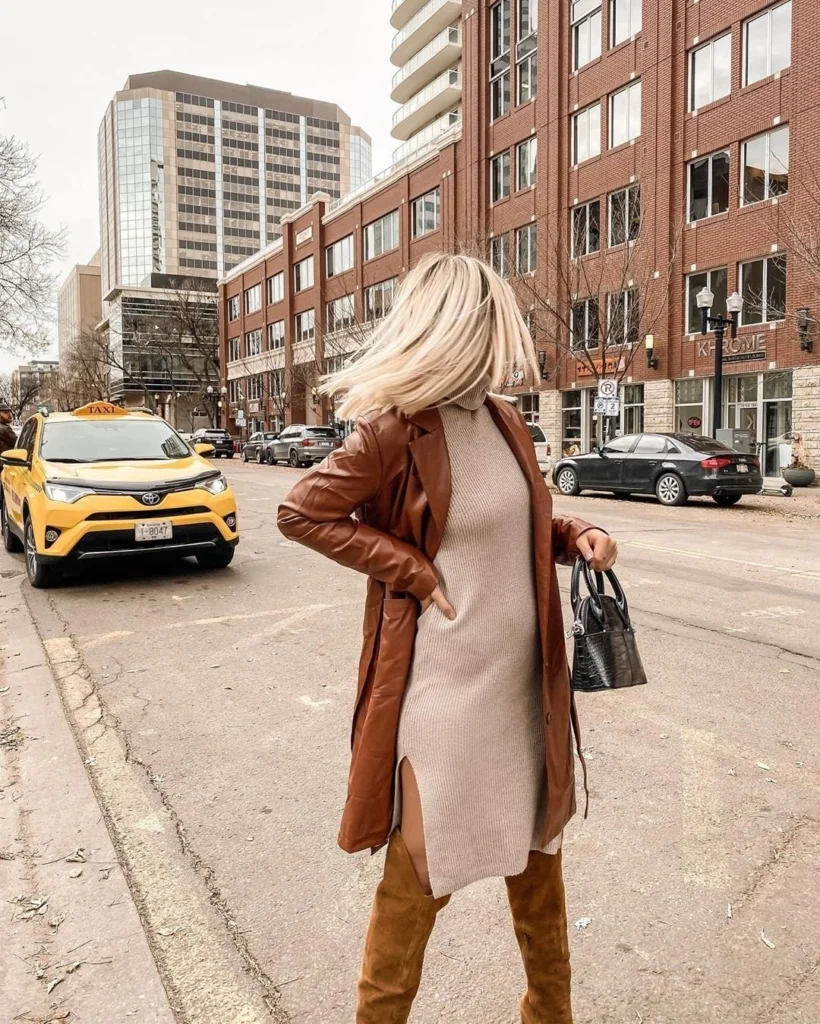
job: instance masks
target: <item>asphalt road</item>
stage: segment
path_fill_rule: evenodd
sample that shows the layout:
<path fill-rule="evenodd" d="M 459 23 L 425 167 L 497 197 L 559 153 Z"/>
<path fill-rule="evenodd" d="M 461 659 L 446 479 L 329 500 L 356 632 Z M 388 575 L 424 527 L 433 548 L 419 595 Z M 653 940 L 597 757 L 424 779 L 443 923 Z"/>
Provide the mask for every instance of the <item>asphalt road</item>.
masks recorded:
<path fill-rule="evenodd" d="M 585 696 L 579 703 L 592 791 L 590 816 L 571 823 L 564 840 L 577 1024 L 820 1024 L 820 628 L 820 531 L 817 518 L 785 518 L 761 507 L 722 509 L 705 502 L 668 510 L 648 501 L 556 497 L 556 507 L 602 525 L 622 542 L 619 573 L 627 591 L 650 684 L 640 690 Z M 207 573 L 186 562 L 162 570 L 143 565 L 103 568 L 49 592 L 25 592 L 43 639 L 73 638 L 132 760 L 144 767 L 152 783 L 151 797 L 173 816 L 193 870 L 176 885 L 190 885 L 192 905 L 207 890 L 221 911 L 213 927 L 226 929 L 244 952 L 235 962 L 277 1001 L 279 1019 L 324 1024 L 352 1022 L 360 947 L 382 858 L 344 855 L 334 844 L 344 793 L 364 583 L 360 578 L 283 539 L 275 526 L 276 506 L 298 472 L 223 463 L 239 495 L 242 542 L 231 569 Z M 456 895 L 434 931 L 413 1023 L 514 1024 L 523 977 L 500 882 L 491 880 Z"/>

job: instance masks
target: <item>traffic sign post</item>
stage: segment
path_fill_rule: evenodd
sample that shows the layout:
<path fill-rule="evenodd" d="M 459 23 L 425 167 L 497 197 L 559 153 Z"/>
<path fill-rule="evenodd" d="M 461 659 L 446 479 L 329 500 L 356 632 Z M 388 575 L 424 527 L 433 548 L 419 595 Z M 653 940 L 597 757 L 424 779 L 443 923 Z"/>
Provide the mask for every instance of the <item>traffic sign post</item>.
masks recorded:
<path fill-rule="evenodd" d="M 604 399 L 613 400 L 618 398 L 618 384 L 617 380 L 611 379 L 599 379 L 597 392 L 598 398 Z"/>

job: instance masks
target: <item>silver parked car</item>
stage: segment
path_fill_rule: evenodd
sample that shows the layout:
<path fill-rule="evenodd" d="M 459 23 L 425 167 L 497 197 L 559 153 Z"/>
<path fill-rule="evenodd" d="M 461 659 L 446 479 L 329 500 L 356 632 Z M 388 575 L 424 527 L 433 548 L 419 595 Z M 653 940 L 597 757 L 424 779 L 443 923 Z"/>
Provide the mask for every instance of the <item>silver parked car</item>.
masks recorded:
<path fill-rule="evenodd" d="M 539 468 L 544 476 L 548 476 L 552 469 L 551 448 L 541 427 L 536 424 L 529 424 L 529 428 L 536 452 Z"/>
<path fill-rule="evenodd" d="M 267 448 L 273 457 L 267 461 L 278 462 L 286 462 L 294 468 L 321 462 L 333 451 L 342 446 L 342 439 L 334 428 L 327 426 L 310 426 L 302 424 L 295 424 L 285 428 L 275 441 L 267 442 Z"/>

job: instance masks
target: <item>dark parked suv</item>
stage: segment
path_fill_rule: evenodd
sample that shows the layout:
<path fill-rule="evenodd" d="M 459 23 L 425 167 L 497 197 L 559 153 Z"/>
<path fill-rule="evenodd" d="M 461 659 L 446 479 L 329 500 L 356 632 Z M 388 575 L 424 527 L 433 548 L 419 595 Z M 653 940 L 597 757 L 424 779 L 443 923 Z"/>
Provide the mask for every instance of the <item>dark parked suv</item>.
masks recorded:
<path fill-rule="evenodd" d="M 342 445 L 342 441 L 334 428 L 326 426 L 311 426 L 294 424 L 285 428 L 280 434 L 277 440 L 266 442 L 266 448 L 270 454 L 267 461 L 273 463 L 286 461 L 293 467 L 319 463 L 329 454 Z"/>
<path fill-rule="evenodd" d="M 710 437 L 675 434 L 641 434 L 619 437 L 586 455 L 564 458 L 557 462 L 553 472 L 554 482 L 563 495 L 576 495 L 585 490 L 632 494 L 655 494 L 660 503 L 666 505 L 683 505 L 689 496 L 708 495 L 719 505 L 728 506 L 737 503 L 744 494 L 758 494 L 763 485 L 759 459 L 754 455 L 737 452 Z"/>
<path fill-rule="evenodd" d="M 233 458 L 234 450 L 233 438 L 227 430 L 216 428 L 203 428 L 196 431 L 191 439 L 190 443 L 193 444 L 203 443 L 212 445 L 215 449 L 213 457 L 222 457 Z"/>

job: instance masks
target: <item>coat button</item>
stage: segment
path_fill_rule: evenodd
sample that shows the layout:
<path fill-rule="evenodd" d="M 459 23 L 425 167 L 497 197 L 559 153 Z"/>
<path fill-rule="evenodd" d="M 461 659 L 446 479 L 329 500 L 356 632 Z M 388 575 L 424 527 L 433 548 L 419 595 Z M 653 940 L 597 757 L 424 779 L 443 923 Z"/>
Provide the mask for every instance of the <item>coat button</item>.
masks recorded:
<path fill-rule="evenodd" d="M 550 726 L 552 719 L 552 714 L 553 713 L 549 712 L 546 715 L 546 724 Z"/>

